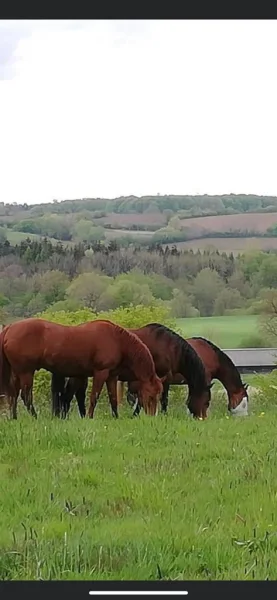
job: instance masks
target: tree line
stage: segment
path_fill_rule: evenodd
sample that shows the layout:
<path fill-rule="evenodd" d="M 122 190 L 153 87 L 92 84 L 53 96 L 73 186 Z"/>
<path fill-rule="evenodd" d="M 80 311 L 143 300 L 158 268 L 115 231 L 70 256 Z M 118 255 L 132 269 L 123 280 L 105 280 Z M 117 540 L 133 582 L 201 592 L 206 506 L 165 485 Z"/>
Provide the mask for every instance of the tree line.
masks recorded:
<path fill-rule="evenodd" d="M 14 247 L 7 241 L 0 243 L 0 312 L 2 323 L 18 318 L 32 316 L 51 307 L 52 311 L 88 309 L 100 312 L 131 306 L 165 306 L 173 318 L 241 314 L 259 314 L 264 312 L 265 301 L 277 291 L 277 256 L 275 251 L 267 252 L 253 251 L 234 257 L 232 253 L 220 252 L 212 247 L 202 252 L 189 250 L 184 251 L 159 245 L 143 247 L 132 246 L 122 247 L 114 240 L 106 246 L 98 242 L 93 244 L 79 244 L 69 247 L 61 243 L 53 244 L 48 239 L 34 240 L 27 239 Z"/>

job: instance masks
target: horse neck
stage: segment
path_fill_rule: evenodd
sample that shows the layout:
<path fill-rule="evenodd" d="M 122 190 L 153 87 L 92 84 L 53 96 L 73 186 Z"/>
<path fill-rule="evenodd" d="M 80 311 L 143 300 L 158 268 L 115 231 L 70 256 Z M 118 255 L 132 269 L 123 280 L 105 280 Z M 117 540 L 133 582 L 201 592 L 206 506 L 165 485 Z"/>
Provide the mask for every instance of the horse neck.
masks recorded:
<path fill-rule="evenodd" d="M 129 329 L 127 333 L 127 331 L 122 330 L 122 351 L 126 362 L 128 366 L 138 380 L 145 381 L 148 379 L 152 378 L 155 371 L 154 368 L 154 363 L 150 352 L 146 346 L 138 339 L 134 335 L 136 330 Z"/>
<path fill-rule="evenodd" d="M 222 383 L 226 390 L 228 394 L 229 395 L 237 391 L 239 387 L 242 387 L 242 381 L 239 386 L 238 383 L 238 377 L 234 378 L 234 372 L 232 366 L 227 364 L 223 365 L 219 362 L 219 365 L 216 374 L 213 376 L 215 377 Z"/>
<path fill-rule="evenodd" d="M 184 344 L 180 350 L 179 367 L 179 371 L 184 375 L 187 381 L 189 389 L 190 394 L 198 394 L 203 392 L 206 388 L 207 383 L 206 376 L 205 368 L 200 357 L 199 357 L 195 349 L 187 343 L 188 347 L 187 348 Z M 194 374 L 195 370 L 199 371 Z"/>

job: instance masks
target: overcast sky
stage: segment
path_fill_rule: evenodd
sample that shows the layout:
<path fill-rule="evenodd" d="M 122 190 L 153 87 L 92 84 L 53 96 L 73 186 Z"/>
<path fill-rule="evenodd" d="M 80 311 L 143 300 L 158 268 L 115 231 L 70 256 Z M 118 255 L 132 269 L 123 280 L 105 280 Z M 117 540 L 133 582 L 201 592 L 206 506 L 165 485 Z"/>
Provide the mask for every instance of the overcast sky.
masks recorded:
<path fill-rule="evenodd" d="M 115 197 L 120 195 L 220 193 L 249 193 L 277 195 L 277 21 L 125 21 L 0 21 L 0 201 L 31 203 L 82 197 Z"/>

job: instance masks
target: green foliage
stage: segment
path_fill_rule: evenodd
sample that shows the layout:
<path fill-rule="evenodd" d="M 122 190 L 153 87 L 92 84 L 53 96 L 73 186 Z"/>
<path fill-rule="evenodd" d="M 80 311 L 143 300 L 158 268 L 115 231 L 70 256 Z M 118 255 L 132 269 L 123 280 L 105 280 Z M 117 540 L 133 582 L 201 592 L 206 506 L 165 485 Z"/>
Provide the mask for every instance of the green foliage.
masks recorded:
<path fill-rule="evenodd" d="M 82 309 L 75 311 L 62 311 L 54 312 L 50 309 L 39 314 L 38 317 L 54 322 L 66 325 L 76 325 L 97 319 L 107 319 L 124 327 L 131 328 L 138 328 L 151 322 L 160 322 L 174 329 L 175 323 L 170 317 L 168 308 L 162 305 L 156 306 L 145 306 L 141 305 L 133 306 L 131 305 L 124 308 L 118 308 L 112 311 L 101 312 L 97 313 L 88 308 Z"/>
<path fill-rule="evenodd" d="M 257 332 L 255 332 L 243 338 L 242 337 L 239 347 L 244 348 L 262 348 L 266 346 L 270 346 L 266 340 L 264 335 L 261 334 Z"/>
<path fill-rule="evenodd" d="M 81 306 L 97 310 L 101 309 L 101 298 L 111 283 L 112 279 L 108 276 L 100 275 L 96 273 L 88 272 L 90 273 L 84 273 L 75 278 L 66 291 L 67 298 L 76 302 Z"/>
<path fill-rule="evenodd" d="M 259 278 L 261 282 L 262 286 L 272 288 L 277 288 L 277 261 L 276 256 L 272 255 L 267 255 L 264 259 L 260 267 L 259 272 Z"/>
<path fill-rule="evenodd" d="M 218 294 L 215 300 L 214 305 L 214 315 L 225 315 L 227 310 L 241 308 L 243 304 L 243 299 L 239 291 L 235 289 L 231 289 L 224 287 Z"/>
<path fill-rule="evenodd" d="M 205 268 L 200 271 L 197 275 L 195 279 L 193 290 L 193 294 L 195 299 L 195 305 L 203 316 L 211 316 L 214 312 L 215 304 L 216 300 L 223 289 L 224 284 L 217 272 L 209 268 Z"/>
<path fill-rule="evenodd" d="M 4 243 L 7 239 L 7 237 L 6 228 L 0 226 L 0 243 Z"/>
<path fill-rule="evenodd" d="M 190 317 L 194 318 L 200 316 L 199 310 L 195 308 L 192 304 L 192 298 L 188 296 L 183 292 L 179 289 L 173 289 L 173 298 L 168 304 L 171 310 L 172 315 L 177 318 L 190 318 Z"/>
<path fill-rule="evenodd" d="M 85 241 L 89 243 L 92 242 L 100 241 L 105 239 L 105 232 L 104 228 L 100 226 L 96 226 L 90 221 L 84 219 L 80 219 L 76 224 L 74 228 L 74 236 L 77 241 Z"/>

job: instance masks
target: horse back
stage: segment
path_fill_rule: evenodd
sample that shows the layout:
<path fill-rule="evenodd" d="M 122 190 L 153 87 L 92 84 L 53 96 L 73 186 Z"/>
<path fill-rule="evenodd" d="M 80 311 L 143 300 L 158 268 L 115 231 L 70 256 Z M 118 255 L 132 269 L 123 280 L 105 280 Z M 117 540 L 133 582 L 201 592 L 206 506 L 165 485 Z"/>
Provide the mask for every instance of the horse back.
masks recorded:
<path fill-rule="evenodd" d="M 10 325 L 4 336 L 4 352 L 12 368 L 17 372 L 33 371 L 43 368 L 70 376 L 92 375 L 94 369 L 99 370 L 116 367 L 121 360 L 122 350 L 112 324 L 108 322 L 96 322 L 87 323 L 76 326 L 66 326 L 39 319 L 26 319 Z"/>

